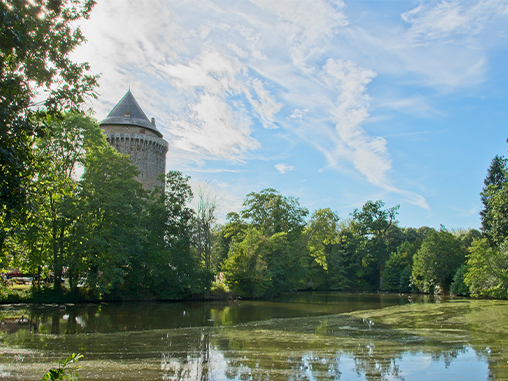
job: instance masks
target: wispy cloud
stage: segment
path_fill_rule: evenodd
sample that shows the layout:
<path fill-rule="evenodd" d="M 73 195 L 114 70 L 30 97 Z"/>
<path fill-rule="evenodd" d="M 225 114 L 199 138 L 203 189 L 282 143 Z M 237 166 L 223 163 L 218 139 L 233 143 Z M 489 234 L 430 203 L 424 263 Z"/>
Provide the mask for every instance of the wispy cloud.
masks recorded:
<path fill-rule="evenodd" d="M 245 172 L 245 170 L 241 170 L 225 169 L 221 168 L 217 169 L 209 169 L 191 168 L 187 167 L 185 170 L 186 172 L 201 173 L 238 173 Z"/>
<path fill-rule="evenodd" d="M 284 163 L 278 163 L 280 164 L 276 164 L 275 167 L 281 174 L 284 174 L 290 171 L 296 170 L 295 169 L 295 167 Z"/>
<path fill-rule="evenodd" d="M 439 39 L 448 39 L 448 42 L 452 42 L 456 43 L 458 41 L 450 39 L 458 35 L 474 35 L 479 33 L 484 30 L 493 19 L 500 17 L 506 17 L 508 14 L 508 5 L 505 1 L 499 0 L 484 0 L 479 2 L 469 1 L 442 1 L 436 4 L 421 4 L 417 7 L 402 14 L 402 19 L 411 25 L 405 35 L 409 42 L 414 43 L 428 44 Z"/>
<path fill-rule="evenodd" d="M 340 139 L 346 149 L 340 155 L 351 160 L 357 170 L 361 173 L 372 183 L 382 187 L 386 182 L 386 173 L 391 167 L 391 162 L 386 145 L 386 141 L 381 137 L 371 138 L 360 126 L 369 115 L 367 111 L 370 99 L 366 91 L 366 85 L 377 75 L 373 71 L 361 68 L 350 61 L 335 60 L 329 59 L 323 69 L 326 80 L 332 86 L 336 87 L 339 94 L 330 111 L 336 128 L 336 138 Z"/>
<path fill-rule="evenodd" d="M 343 1 L 257 0 L 225 3 L 211 0 L 167 1 L 154 0 L 132 1 L 110 0 L 96 4 L 91 21 L 83 26 L 90 43 L 77 53 L 79 59 L 90 61 L 94 69 L 104 72 L 100 82 L 101 100 L 94 105 L 99 118 L 104 117 L 130 86 L 147 114 L 156 116 L 161 130 L 170 141 L 170 153 L 178 163 L 189 159 L 201 165 L 210 159 L 234 162 L 246 162 L 270 156 L 279 172 L 284 173 L 292 169 L 278 164 L 278 152 L 264 152 L 262 142 L 279 139 L 274 130 L 284 131 L 285 136 L 303 142 L 323 155 L 330 165 L 339 170 L 352 170 L 383 190 L 402 195 L 411 203 L 427 207 L 424 197 L 402 189 L 391 181 L 392 159 L 387 141 L 371 130 L 367 131 L 363 126 L 369 120 L 372 107 L 436 116 L 437 112 L 423 96 L 401 96 L 386 100 L 374 100 L 369 93 L 369 86 L 379 80 L 393 80 L 405 85 L 448 90 L 481 83 L 485 78 L 487 59 L 480 42 L 470 45 L 465 43 L 481 35 L 493 20 L 506 20 L 508 7 L 504 1 L 486 0 L 475 2 L 426 2 L 401 14 L 405 24 L 375 30 L 348 16 L 348 8 Z"/>

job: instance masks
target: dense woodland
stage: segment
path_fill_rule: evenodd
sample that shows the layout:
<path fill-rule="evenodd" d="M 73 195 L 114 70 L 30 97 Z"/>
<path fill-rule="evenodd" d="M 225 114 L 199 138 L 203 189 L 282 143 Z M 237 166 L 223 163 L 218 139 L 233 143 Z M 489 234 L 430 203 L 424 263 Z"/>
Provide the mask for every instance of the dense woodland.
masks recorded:
<path fill-rule="evenodd" d="M 402 228 L 397 223 L 398 206 L 386 207 L 382 201 L 369 201 L 342 219 L 329 208 L 316 210 L 311 215 L 295 198 L 284 196 L 272 188 L 248 194 L 239 213 L 229 213 L 225 224 L 216 224 L 216 197 L 200 190 L 195 210 L 189 206 L 193 196 L 188 177 L 171 170 L 166 176 L 164 186 L 147 193 L 134 178 L 138 172 L 126 156 L 118 153 L 108 144 L 100 128 L 92 119 L 78 114 L 50 122 L 49 133 L 37 139 L 33 152 L 39 165 L 31 186 L 29 216 L 4 240 L 2 268 L 19 268 L 23 273 L 34 277 L 33 292 L 49 286 L 42 281 L 53 275 L 51 287 L 57 292 L 65 292 L 91 300 L 162 299 L 172 300 L 230 292 L 244 298 L 262 298 L 299 290 L 327 290 L 449 293 L 463 295 L 508 297 L 508 255 L 505 242 L 508 232 L 507 159 L 497 156 L 488 171 L 483 192 L 482 230 L 457 231 L 437 230 L 426 227 Z"/>
<path fill-rule="evenodd" d="M 43 279 L 53 279 L 50 287 L 55 293 L 95 300 L 156 299 L 173 300 L 229 292 L 245 298 L 261 298 L 298 290 L 341 290 L 442 293 L 508 298 L 508 171 L 507 158 L 496 156 L 488 170 L 481 196 L 484 207 L 481 212 L 482 230 L 452 231 L 397 226 L 398 206 L 386 207 L 382 201 L 368 201 L 349 215 L 340 217 L 331 209 L 318 209 L 311 214 L 295 198 L 282 195 L 273 188 L 247 194 L 240 213 L 229 213 L 224 224 L 216 224 L 216 199 L 205 192 L 197 192 L 197 207 L 189 207 L 193 195 L 188 176 L 172 171 L 165 176 L 165 187 L 147 193 L 135 179 L 138 170 L 122 155 L 109 146 L 96 122 L 79 112 L 87 97 L 94 97 L 97 77 L 87 73 L 89 65 L 70 62 L 69 53 L 84 40 L 79 29 L 73 29 L 76 20 L 88 17 L 95 1 L 30 2 L 21 0 L 0 3 L 2 15 L 0 69 L 0 233 L 1 269 L 19 268 L 21 272 L 34 277 L 33 293 L 40 292 L 48 287 Z M 37 102 L 44 93 L 46 100 Z"/>

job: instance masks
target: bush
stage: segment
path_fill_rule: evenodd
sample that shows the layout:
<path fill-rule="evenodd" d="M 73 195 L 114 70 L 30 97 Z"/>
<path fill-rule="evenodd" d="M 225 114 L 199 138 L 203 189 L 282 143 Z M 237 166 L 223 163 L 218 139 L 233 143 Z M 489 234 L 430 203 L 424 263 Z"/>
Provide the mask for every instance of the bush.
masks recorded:
<path fill-rule="evenodd" d="M 40 381 L 45 381 L 68 380 L 78 380 L 78 370 L 81 368 L 74 365 L 79 359 L 83 357 L 82 355 L 73 353 L 64 360 L 58 361 L 59 367 L 50 369 L 43 377 Z"/>

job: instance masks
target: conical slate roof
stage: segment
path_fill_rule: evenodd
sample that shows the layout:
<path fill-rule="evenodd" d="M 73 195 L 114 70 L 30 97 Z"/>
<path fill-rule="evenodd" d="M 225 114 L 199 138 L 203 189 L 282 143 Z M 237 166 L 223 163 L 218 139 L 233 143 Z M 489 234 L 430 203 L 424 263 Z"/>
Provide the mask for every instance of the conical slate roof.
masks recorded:
<path fill-rule="evenodd" d="M 107 118 L 100 122 L 100 125 L 127 125 L 143 127 L 152 131 L 162 138 L 162 134 L 157 129 L 155 125 L 150 122 L 129 89 L 129 90 L 111 111 L 108 115 Z"/>

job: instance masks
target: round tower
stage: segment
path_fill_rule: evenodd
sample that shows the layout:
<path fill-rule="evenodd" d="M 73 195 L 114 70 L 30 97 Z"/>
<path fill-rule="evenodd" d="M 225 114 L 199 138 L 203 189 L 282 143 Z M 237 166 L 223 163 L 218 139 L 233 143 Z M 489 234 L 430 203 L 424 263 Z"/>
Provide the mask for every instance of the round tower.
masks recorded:
<path fill-rule="evenodd" d="M 152 190 L 157 185 L 165 185 L 158 178 L 160 174 L 165 174 L 165 168 L 166 154 L 168 150 L 168 144 L 163 138 L 163 136 L 156 127 L 154 117 L 150 122 L 130 91 L 130 89 L 108 115 L 107 118 L 100 122 L 100 126 L 106 135 L 108 142 L 119 152 L 128 155 L 134 165 L 136 165 L 140 173 L 136 178 L 143 186 L 146 190 Z"/>

